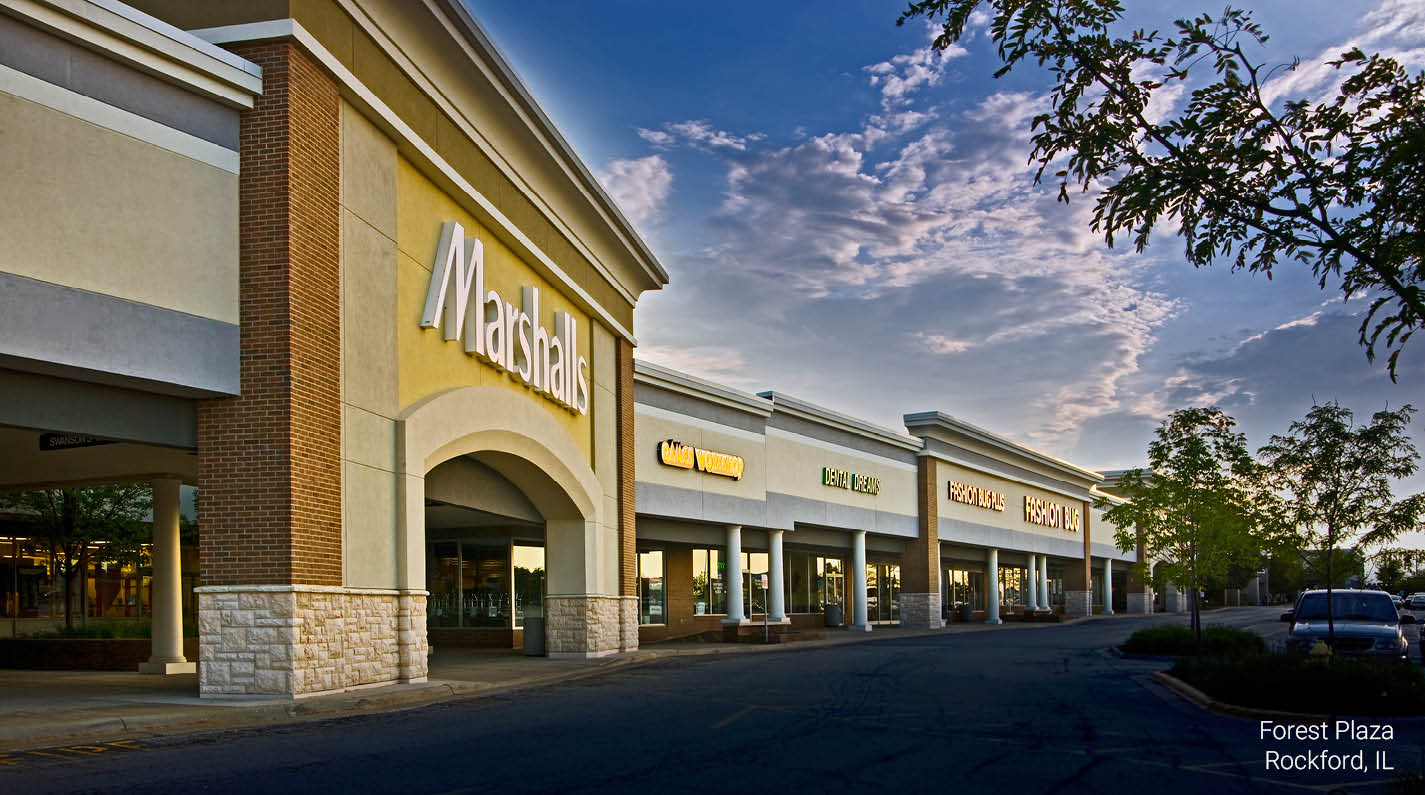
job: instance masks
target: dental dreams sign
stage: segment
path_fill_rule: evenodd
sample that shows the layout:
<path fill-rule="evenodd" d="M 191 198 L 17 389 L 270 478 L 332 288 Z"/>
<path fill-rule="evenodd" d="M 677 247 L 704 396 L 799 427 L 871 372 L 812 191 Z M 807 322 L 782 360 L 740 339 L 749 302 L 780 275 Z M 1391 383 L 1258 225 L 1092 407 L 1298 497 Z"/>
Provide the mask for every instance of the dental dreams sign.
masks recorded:
<path fill-rule="evenodd" d="M 508 302 L 494 290 L 485 288 L 484 248 L 481 240 L 466 237 L 461 224 L 451 221 L 444 224 L 421 322 L 422 328 L 441 328 L 443 322 L 445 340 L 463 339 L 464 349 L 501 372 L 505 372 L 574 413 L 587 414 L 589 401 L 586 359 L 578 354 L 578 334 L 575 319 L 566 312 L 552 312 L 553 331 L 542 325 L 539 287 L 522 287 L 520 304 Z"/>

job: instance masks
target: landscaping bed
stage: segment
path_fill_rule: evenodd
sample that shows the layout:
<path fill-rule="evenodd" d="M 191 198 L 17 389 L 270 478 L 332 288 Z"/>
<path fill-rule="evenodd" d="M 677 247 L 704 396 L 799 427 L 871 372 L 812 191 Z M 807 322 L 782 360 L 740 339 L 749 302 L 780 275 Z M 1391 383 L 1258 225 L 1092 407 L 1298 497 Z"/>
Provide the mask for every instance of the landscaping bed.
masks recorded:
<path fill-rule="evenodd" d="M 1179 657 L 1198 654 L 1196 637 L 1191 628 L 1180 626 L 1159 626 L 1135 631 L 1120 648 L 1123 653 Z M 1230 627 L 1210 626 L 1203 629 L 1202 652 L 1204 656 L 1217 658 L 1226 657 L 1235 658 L 1264 653 L 1268 650 L 1263 639 L 1255 633 Z"/>
<path fill-rule="evenodd" d="M 1260 654 L 1236 658 L 1181 658 L 1168 673 L 1218 701 L 1249 708 L 1316 714 L 1373 715 L 1417 715 L 1425 713 L 1425 677 L 1417 667 L 1405 663 L 1364 661 L 1347 658 L 1324 659 L 1290 654 Z"/>
<path fill-rule="evenodd" d="M 1425 713 L 1425 675 L 1415 666 L 1392 661 L 1370 661 L 1340 656 L 1332 658 L 1268 652 L 1264 640 L 1253 632 L 1219 625 L 1203 629 L 1202 656 L 1198 657 L 1195 633 L 1186 626 L 1164 626 L 1144 629 L 1134 633 L 1120 648 L 1126 654 L 1154 655 L 1178 658 L 1168 674 L 1220 703 L 1254 709 L 1322 715 L 1416 715 Z"/>

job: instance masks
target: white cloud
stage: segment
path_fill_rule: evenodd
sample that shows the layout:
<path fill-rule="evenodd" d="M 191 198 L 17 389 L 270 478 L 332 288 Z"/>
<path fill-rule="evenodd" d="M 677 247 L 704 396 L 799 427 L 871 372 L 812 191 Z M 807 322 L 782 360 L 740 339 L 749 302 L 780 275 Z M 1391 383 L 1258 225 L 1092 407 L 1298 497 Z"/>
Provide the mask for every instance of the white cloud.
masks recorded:
<path fill-rule="evenodd" d="M 1425 6 L 1418 0 L 1384 0 L 1360 18 L 1356 32 L 1313 56 L 1302 58 L 1296 69 L 1280 73 L 1263 86 L 1263 98 L 1270 105 L 1280 99 L 1294 99 L 1305 98 L 1315 102 L 1326 102 L 1337 94 L 1341 82 L 1357 70 L 1349 66 L 1339 70 L 1328 65 L 1329 61 L 1337 60 L 1343 52 L 1358 46 L 1368 55 L 1377 52 L 1396 59 L 1409 70 L 1417 70 L 1425 64 Z"/>
<path fill-rule="evenodd" d="M 974 343 L 968 341 L 956 339 L 939 334 L 932 334 L 925 332 L 917 332 L 914 336 L 930 352 L 941 355 L 952 355 L 962 353 L 973 347 Z"/>
<path fill-rule="evenodd" d="M 681 122 L 663 124 L 661 131 L 639 130 L 639 135 L 650 142 L 663 146 L 669 145 L 680 140 L 701 149 L 715 150 L 719 149 L 739 151 L 745 151 L 749 143 L 753 143 L 765 139 L 765 134 L 758 132 L 740 135 L 716 128 L 707 120 L 688 120 Z"/>
<path fill-rule="evenodd" d="M 908 104 L 912 99 L 911 95 L 922 87 L 938 85 L 942 80 L 950 60 L 967 55 L 969 51 L 957 44 L 953 44 L 938 53 L 929 45 L 907 53 L 897 55 L 888 60 L 863 67 L 870 85 L 879 89 L 882 96 L 882 106 L 886 111 Z M 932 42 L 940 29 L 939 25 L 929 25 L 928 30 Z"/>
<path fill-rule="evenodd" d="M 636 224 L 658 219 L 671 190 L 673 181 L 673 174 L 667 162 L 660 155 L 651 155 L 643 158 L 611 160 L 598 175 L 601 182 L 626 216 Z"/>
<path fill-rule="evenodd" d="M 659 148 L 666 148 L 670 147 L 676 143 L 676 139 L 670 134 L 664 131 L 658 130 L 652 130 L 638 127 L 636 131 L 639 137 Z"/>

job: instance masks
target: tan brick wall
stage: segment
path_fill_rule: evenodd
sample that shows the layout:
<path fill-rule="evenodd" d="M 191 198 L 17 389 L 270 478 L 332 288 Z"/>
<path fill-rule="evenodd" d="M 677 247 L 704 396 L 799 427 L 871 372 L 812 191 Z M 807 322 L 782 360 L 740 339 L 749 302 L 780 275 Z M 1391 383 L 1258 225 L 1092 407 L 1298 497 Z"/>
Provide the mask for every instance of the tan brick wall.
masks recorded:
<path fill-rule="evenodd" d="M 205 583 L 213 585 L 299 583 L 341 585 L 340 348 L 339 185 L 340 156 L 339 95 L 336 84 L 308 57 L 289 42 L 237 45 L 233 51 L 263 67 L 264 91 L 241 120 L 240 231 L 241 397 L 199 402 L 200 563 Z"/>
<path fill-rule="evenodd" d="M 917 538 L 907 543 L 901 572 L 903 593 L 940 594 L 939 575 L 940 567 L 938 537 L 938 489 L 936 461 L 928 457 L 922 457 L 918 459 L 917 484 L 917 497 L 919 514 Z"/>
<path fill-rule="evenodd" d="M 616 417 L 618 445 L 618 511 L 620 594 L 626 596 L 637 596 L 635 473 L 635 432 L 633 347 L 629 341 L 621 337 L 616 340 L 617 364 L 617 406 Z"/>

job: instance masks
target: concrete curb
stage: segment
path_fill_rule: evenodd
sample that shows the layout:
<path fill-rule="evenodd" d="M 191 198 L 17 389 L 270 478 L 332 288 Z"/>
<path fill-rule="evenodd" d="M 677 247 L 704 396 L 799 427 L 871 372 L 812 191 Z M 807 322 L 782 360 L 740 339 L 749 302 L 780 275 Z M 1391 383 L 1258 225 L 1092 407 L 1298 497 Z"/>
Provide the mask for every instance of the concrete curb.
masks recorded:
<path fill-rule="evenodd" d="M 1216 700 L 1189 684 L 1165 672 L 1156 672 L 1150 675 L 1154 681 L 1168 689 L 1180 697 L 1198 707 L 1224 716 L 1256 720 L 1270 720 L 1283 723 L 1320 723 L 1333 719 L 1329 716 L 1245 707 Z"/>

